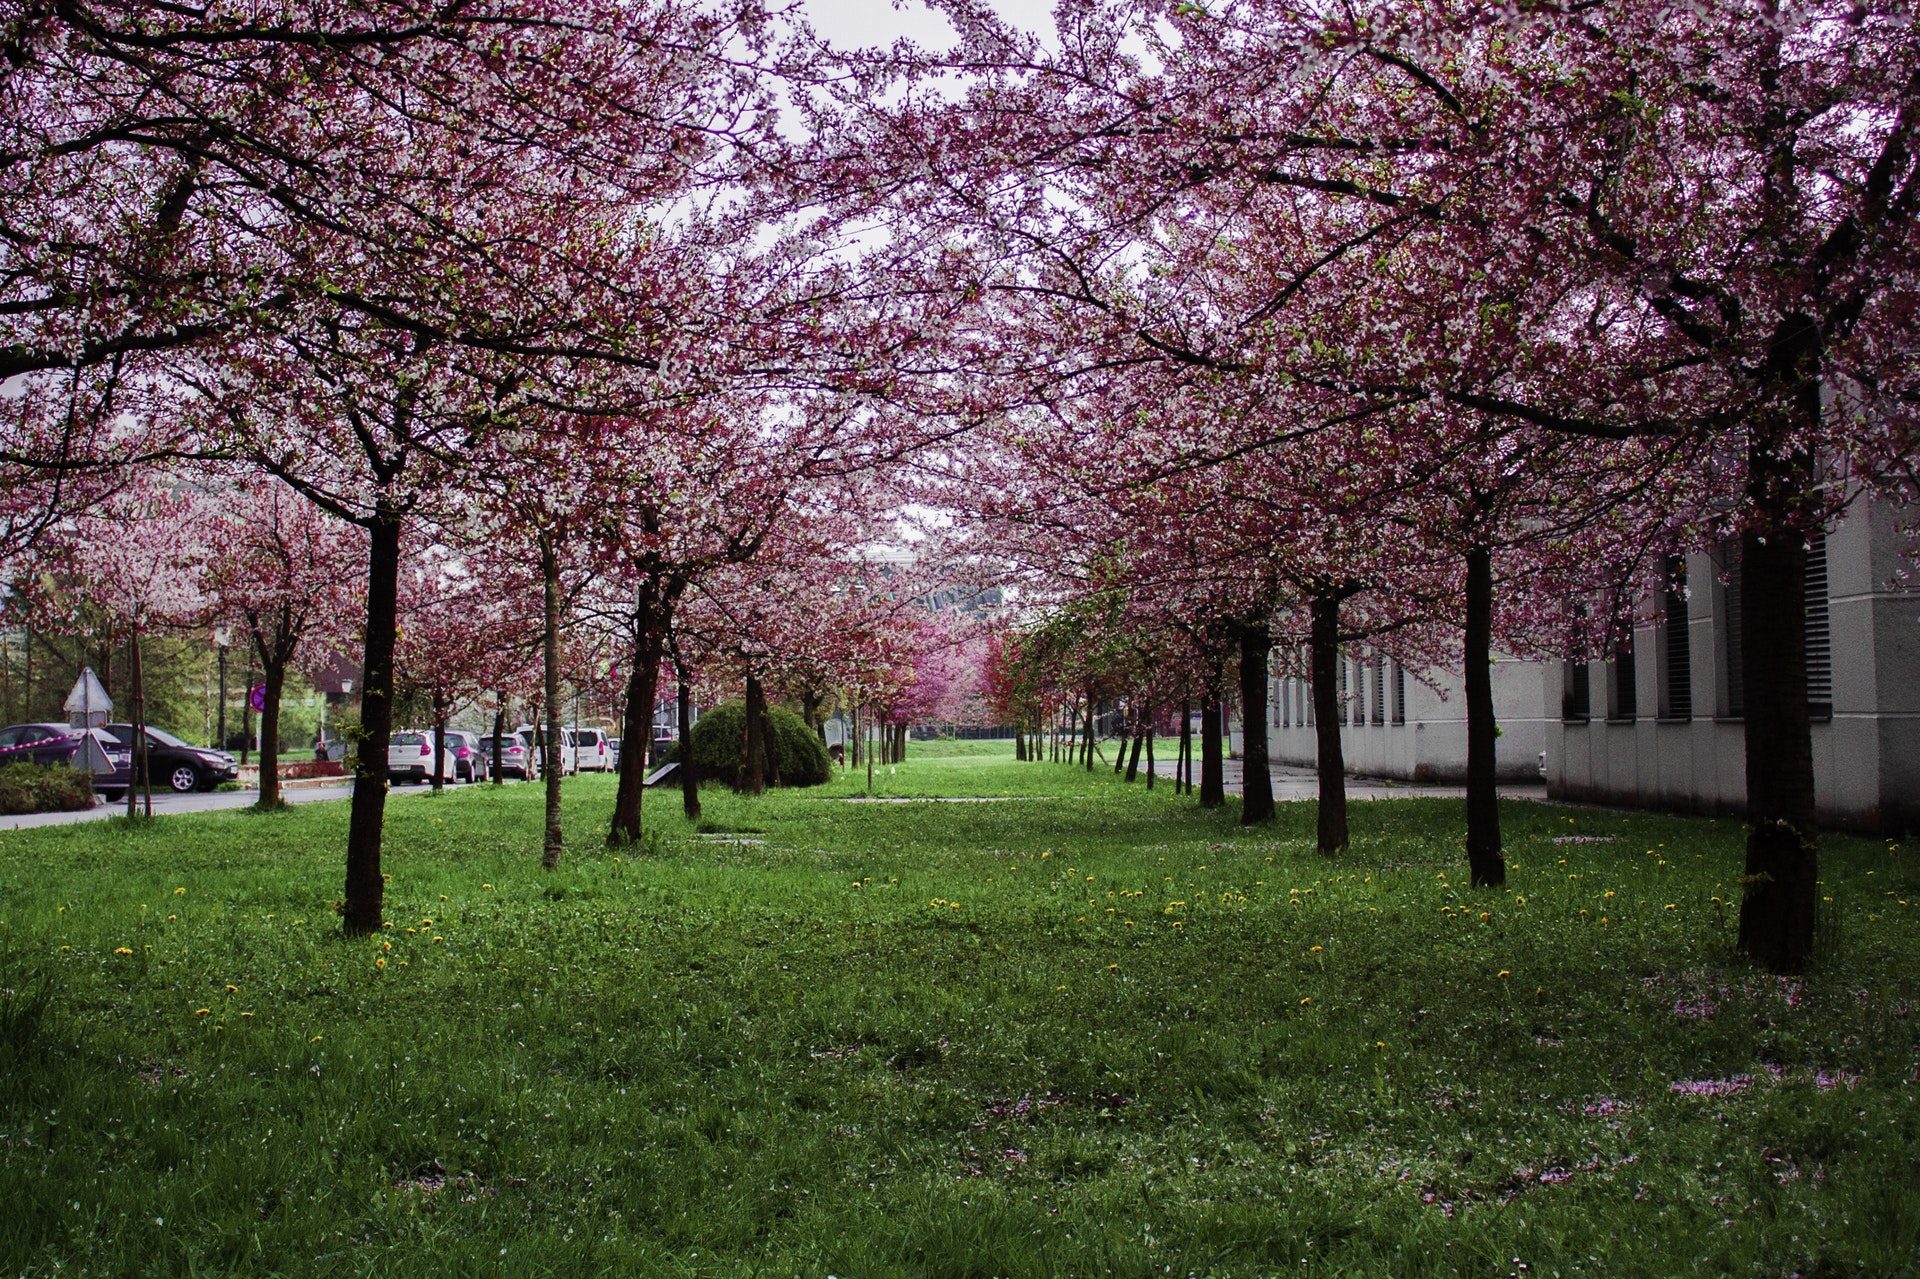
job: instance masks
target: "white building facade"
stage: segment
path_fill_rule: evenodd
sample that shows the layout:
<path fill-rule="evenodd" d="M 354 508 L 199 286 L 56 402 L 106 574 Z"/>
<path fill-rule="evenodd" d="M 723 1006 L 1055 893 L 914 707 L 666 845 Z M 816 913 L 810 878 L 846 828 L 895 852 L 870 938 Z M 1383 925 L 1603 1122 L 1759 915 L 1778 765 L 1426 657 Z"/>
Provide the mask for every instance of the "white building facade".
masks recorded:
<path fill-rule="evenodd" d="M 1555 798 L 1707 814 L 1738 814 L 1744 809 L 1744 682 L 1738 642 L 1741 596 L 1737 548 L 1687 557 L 1684 589 L 1671 592 L 1654 610 L 1673 620 L 1639 627 L 1609 660 L 1575 663 L 1496 661 L 1497 770 L 1504 780 L 1543 775 Z M 1920 593 L 1895 588 L 1904 543 L 1888 505 L 1861 501 L 1811 551 L 1807 585 L 1807 641 L 1818 820 L 1827 827 L 1893 834 L 1920 828 Z M 1457 675 L 1431 676 L 1438 693 L 1385 659 L 1343 653 L 1340 687 L 1346 764 L 1355 774 L 1438 782 L 1463 781 L 1466 756 L 1464 699 Z M 1310 692 L 1305 679 L 1275 680 L 1269 740 L 1275 762 L 1312 767 L 1316 750 Z"/>

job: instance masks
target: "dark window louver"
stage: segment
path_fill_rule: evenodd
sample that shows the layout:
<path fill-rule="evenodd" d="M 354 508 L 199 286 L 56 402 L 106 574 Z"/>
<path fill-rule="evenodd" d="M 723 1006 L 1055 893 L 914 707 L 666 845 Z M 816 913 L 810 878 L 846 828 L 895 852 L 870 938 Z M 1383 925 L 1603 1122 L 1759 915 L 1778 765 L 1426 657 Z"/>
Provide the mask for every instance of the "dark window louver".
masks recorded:
<path fill-rule="evenodd" d="M 1809 539 L 1805 587 L 1805 642 L 1809 714 L 1816 719 L 1830 718 L 1832 713 L 1833 685 L 1827 543 L 1823 533 Z"/>
<path fill-rule="evenodd" d="M 1666 567 L 1668 583 L 1664 604 L 1666 619 L 1663 629 L 1664 657 L 1662 719 L 1689 720 L 1692 716 L 1691 657 L 1691 633 L 1685 584 L 1686 580 L 1684 560 L 1676 556 L 1669 558 Z"/>
<path fill-rule="evenodd" d="M 1406 678 L 1403 666 L 1396 661 L 1393 668 L 1393 700 L 1392 723 L 1402 725 L 1406 724 Z"/>

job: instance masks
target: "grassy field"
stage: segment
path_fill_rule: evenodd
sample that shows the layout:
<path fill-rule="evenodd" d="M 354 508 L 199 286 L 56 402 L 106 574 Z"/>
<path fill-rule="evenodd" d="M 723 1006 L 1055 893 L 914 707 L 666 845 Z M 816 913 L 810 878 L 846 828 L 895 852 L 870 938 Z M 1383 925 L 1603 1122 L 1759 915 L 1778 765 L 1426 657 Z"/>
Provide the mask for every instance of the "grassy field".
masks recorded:
<path fill-rule="evenodd" d="M 706 821 L 688 828 L 671 793 L 650 797 L 651 851 L 616 858 L 598 846 L 612 780 L 568 781 L 569 856 L 558 874 L 538 869 L 539 794 L 527 786 L 408 797 L 389 806 L 387 933 L 345 942 L 336 927 L 345 805 L 7 833 L 0 854 L 0 1269 L 6 1274 L 1079 1275 L 1898 1275 L 1920 1273 L 1919 876 L 1911 851 L 1835 836 L 1824 843 L 1825 950 L 1803 982 L 1759 974 L 1731 957 L 1740 833 L 1734 824 L 1509 804 L 1510 889 L 1480 894 L 1466 885 L 1454 803 L 1416 800 L 1355 806 L 1355 849 L 1338 862 L 1314 854 L 1309 805 L 1251 833 L 1172 796 L 1061 766 L 1012 764 L 1006 744 L 971 744 L 876 771 L 876 798 L 995 796 L 997 803 L 862 802 L 865 777 L 750 802 L 709 790 Z"/>

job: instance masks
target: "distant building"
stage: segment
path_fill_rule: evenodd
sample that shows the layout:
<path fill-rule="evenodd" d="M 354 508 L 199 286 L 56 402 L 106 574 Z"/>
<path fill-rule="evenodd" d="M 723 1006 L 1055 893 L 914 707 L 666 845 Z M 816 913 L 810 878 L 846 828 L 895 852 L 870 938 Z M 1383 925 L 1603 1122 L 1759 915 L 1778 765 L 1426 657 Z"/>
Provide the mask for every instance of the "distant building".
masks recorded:
<path fill-rule="evenodd" d="M 1738 641 L 1741 595 L 1737 547 L 1686 558 L 1684 589 L 1659 602 L 1666 615 L 1686 622 L 1640 626 L 1609 661 L 1551 663 L 1499 660 L 1494 669 L 1498 773 L 1511 780 L 1542 772 L 1553 797 L 1685 812 L 1735 815 L 1744 810 L 1744 675 Z M 1812 547 L 1807 580 L 1807 643 L 1818 820 L 1827 827 L 1893 833 L 1920 827 L 1920 595 L 1894 589 L 1902 547 L 1893 509 L 1862 500 Z M 1464 701 L 1457 676 L 1442 679 L 1443 699 L 1387 660 L 1344 654 L 1341 666 L 1342 738 L 1348 768 L 1361 775 L 1458 782 L 1466 772 Z M 1312 766 L 1315 756 L 1311 700 L 1306 680 L 1282 679 L 1274 681 L 1270 749 L 1275 762 Z"/>

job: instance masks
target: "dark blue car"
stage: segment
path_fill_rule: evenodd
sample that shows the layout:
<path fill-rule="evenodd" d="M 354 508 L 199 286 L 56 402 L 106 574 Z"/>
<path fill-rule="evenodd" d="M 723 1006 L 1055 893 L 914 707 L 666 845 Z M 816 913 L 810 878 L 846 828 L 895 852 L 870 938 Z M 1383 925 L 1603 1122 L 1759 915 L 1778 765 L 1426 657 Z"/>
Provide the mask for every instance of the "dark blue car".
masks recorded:
<path fill-rule="evenodd" d="M 96 791 L 110 801 L 124 795 L 132 778 L 131 752 L 119 739 L 102 729 L 81 729 L 58 723 L 31 723 L 0 727 L 0 766 L 21 762 L 43 765 L 65 765 L 93 772 Z"/>

